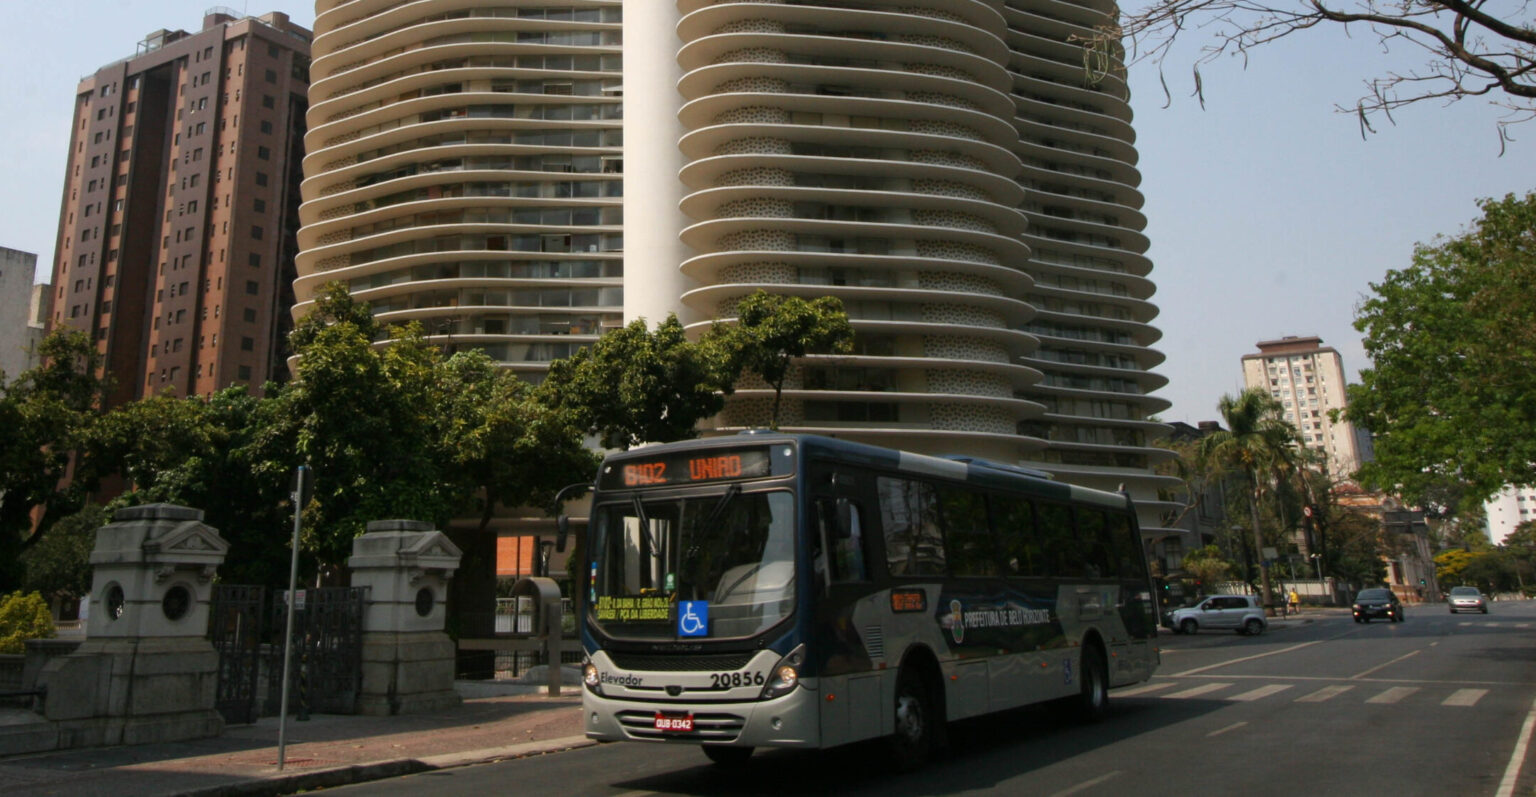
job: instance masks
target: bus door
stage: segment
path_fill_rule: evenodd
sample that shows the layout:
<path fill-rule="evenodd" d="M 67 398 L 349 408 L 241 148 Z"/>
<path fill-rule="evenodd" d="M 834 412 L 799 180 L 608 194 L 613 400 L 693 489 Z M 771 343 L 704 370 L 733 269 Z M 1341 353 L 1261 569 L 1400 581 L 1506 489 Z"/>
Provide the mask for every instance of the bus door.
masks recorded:
<path fill-rule="evenodd" d="M 814 470 L 807 482 L 812 485 L 806 531 L 815 579 L 815 592 L 810 659 L 815 663 L 821 692 L 822 746 L 831 746 L 882 734 L 881 667 L 885 665 L 883 638 L 883 612 L 888 612 L 873 588 L 867 555 L 868 509 L 864 488 L 869 476 L 853 470 L 827 467 Z"/>

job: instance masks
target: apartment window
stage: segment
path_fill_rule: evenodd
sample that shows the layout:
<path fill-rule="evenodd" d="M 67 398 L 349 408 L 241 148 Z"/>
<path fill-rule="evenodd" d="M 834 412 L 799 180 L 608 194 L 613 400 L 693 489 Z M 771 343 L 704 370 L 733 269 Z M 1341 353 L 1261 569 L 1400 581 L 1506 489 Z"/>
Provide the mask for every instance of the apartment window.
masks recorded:
<path fill-rule="evenodd" d="M 240 347 L 242 351 L 254 351 L 254 339 L 250 337 L 242 337 Z"/>
<path fill-rule="evenodd" d="M 257 253 L 250 253 L 248 259 L 248 264 L 252 267 L 259 268 L 261 265 L 261 255 Z"/>
<path fill-rule="evenodd" d="M 253 203 L 253 208 L 255 212 L 260 213 L 265 212 L 266 208 L 266 203 L 264 199 L 256 198 Z"/>
<path fill-rule="evenodd" d="M 263 95 L 262 104 L 264 108 L 272 109 L 275 108 L 275 98 L 270 95 Z"/>
<path fill-rule="evenodd" d="M 262 120 L 259 125 L 260 132 L 264 134 L 269 134 L 273 132 L 273 127 L 270 121 Z"/>
<path fill-rule="evenodd" d="M 248 295 L 257 295 L 260 291 L 259 283 L 255 281 L 247 280 L 245 290 Z"/>
<path fill-rule="evenodd" d="M 250 323 L 255 323 L 257 319 L 257 314 L 255 308 L 245 308 L 243 311 L 243 321 Z"/>
<path fill-rule="evenodd" d="M 270 160 L 270 148 L 263 146 L 257 146 L 257 157 L 261 160 Z"/>
<path fill-rule="evenodd" d="M 254 239 L 259 240 L 263 238 L 264 232 L 263 228 L 259 226 L 253 226 L 251 229 L 251 237 Z"/>
<path fill-rule="evenodd" d="M 268 177 L 266 173 L 258 171 L 255 175 L 255 182 L 257 186 L 268 186 Z"/>
<path fill-rule="evenodd" d="M 250 381 L 251 377 L 251 368 L 246 365 L 241 365 L 237 367 L 238 378 L 243 381 Z"/>

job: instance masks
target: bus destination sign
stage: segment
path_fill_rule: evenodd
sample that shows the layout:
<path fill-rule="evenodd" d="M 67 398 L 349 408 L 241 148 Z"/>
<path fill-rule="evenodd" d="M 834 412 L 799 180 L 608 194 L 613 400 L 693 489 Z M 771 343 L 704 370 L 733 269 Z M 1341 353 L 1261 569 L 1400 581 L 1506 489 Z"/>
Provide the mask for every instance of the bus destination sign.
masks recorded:
<path fill-rule="evenodd" d="M 655 456 L 650 458 L 638 458 L 610 463 L 603 468 L 599 486 L 604 489 L 621 489 L 641 487 L 654 487 L 761 477 L 771 475 L 772 471 L 769 448 L 764 447 L 746 449 L 730 449 Z"/>

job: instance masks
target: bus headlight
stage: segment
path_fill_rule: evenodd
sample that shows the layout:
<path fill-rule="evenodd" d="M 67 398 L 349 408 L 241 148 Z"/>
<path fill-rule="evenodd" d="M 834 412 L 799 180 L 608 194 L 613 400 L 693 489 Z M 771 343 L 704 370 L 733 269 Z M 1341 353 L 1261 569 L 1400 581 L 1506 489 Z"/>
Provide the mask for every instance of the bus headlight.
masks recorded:
<path fill-rule="evenodd" d="M 586 687 L 595 694 L 601 695 L 600 680 L 597 666 L 589 661 L 583 665 L 583 682 Z"/>
<path fill-rule="evenodd" d="M 770 677 L 761 694 L 761 699 L 773 699 L 784 695 L 794 690 L 799 683 L 799 668 L 803 665 L 804 655 L 804 649 L 803 645 L 796 648 L 778 662 L 771 670 Z"/>

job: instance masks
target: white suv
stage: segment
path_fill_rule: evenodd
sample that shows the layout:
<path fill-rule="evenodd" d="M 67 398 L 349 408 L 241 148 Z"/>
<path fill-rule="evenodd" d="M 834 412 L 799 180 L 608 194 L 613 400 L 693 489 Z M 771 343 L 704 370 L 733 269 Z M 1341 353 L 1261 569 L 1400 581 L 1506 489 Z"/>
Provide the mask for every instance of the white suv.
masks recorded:
<path fill-rule="evenodd" d="M 1194 605 L 1165 613 L 1162 625 L 1180 633 L 1193 634 L 1203 629 L 1233 630 L 1241 634 L 1258 635 L 1267 628 L 1264 610 L 1253 596 L 1239 595 L 1215 595 L 1204 598 Z"/>

